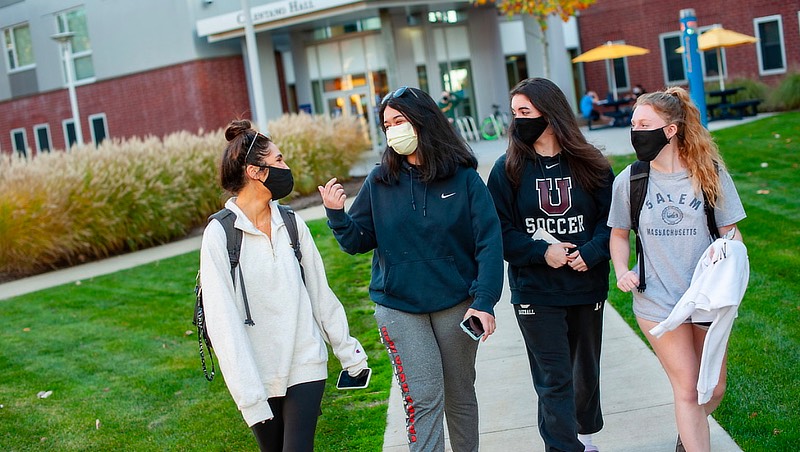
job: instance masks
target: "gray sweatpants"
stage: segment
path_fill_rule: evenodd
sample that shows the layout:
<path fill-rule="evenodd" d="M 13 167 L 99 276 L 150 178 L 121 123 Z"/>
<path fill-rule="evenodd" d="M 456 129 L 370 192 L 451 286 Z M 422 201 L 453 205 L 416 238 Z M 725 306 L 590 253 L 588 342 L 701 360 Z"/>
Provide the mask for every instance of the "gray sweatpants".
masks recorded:
<path fill-rule="evenodd" d="M 479 440 L 477 400 L 474 385 L 476 375 L 475 362 L 478 344 L 462 331 L 459 325 L 471 303 L 465 302 L 445 310 L 428 314 L 411 314 L 376 304 L 375 316 L 382 340 L 390 357 L 403 398 L 406 415 L 409 448 L 411 452 L 444 451 L 444 435 L 443 416 L 445 412 L 453 452 L 477 452 Z"/>

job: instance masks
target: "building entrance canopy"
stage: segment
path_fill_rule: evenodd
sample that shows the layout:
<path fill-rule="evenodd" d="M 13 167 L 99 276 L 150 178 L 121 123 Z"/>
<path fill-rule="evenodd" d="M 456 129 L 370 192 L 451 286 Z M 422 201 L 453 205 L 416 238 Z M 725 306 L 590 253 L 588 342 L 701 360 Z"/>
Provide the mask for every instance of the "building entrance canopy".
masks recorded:
<path fill-rule="evenodd" d="M 430 7 L 452 8 L 455 4 L 468 2 L 461 0 L 452 1 L 442 0 L 424 0 L 420 2 L 399 3 L 391 0 L 282 0 L 251 7 L 252 22 L 256 32 L 283 28 L 310 22 L 345 17 L 370 11 L 376 15 L 378 10 L 382 8 L 393 8 L 402 5 L 408 13 L 410 7 L 418 11 L 427 11 Z M 201 19 L 196 22 L 198 37 L 206 37 L 209 42 L 215 42 L 227 39 L 243 36 L 246 17 L 241 9 L 232 12 Z"/>

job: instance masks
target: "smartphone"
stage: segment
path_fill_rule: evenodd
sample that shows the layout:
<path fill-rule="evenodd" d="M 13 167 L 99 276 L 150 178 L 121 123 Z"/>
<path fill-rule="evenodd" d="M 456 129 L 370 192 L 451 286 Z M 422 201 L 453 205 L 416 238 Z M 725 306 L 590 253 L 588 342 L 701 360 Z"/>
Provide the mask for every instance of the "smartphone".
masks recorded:
<path fill-rule="evenodd" d="M 343 370 L 340 372 L 336 387 L 341 390 L 352 389 L 362 389 L 368 387 L 372 372 L 370 368 L 365 368 L 355 377 L 350 376 L 347 370 Z"/>
<path fill-rule="evenodd" d="M 481 322 L 479 318 L 475 316 L 470 316 L 463 320 L 460 324 L 461 328 L 474 340 L 479 340 L 483 336 L 485 332 Z"/>

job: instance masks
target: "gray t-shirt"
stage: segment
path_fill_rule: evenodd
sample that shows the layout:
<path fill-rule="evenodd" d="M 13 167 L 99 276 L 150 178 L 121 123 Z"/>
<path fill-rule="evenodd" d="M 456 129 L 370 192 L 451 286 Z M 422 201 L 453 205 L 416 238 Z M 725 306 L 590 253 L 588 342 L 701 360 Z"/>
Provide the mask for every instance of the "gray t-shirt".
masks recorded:
<path fill-rule="evenodd" d="M 676 303 L 689 287 L 694 270 L 703 252 L 712 241 L 708 228 L 704 211 L 702 193 L 695 193 L 686 171 L 671 173 L 661 173 L 651 167 L 646 197 L 639 221 L 640 236 L 644 253 L 647 286 L 645 292 L 633 291 L 634 313 L 643 319 L 659 322 L 667 318 Z M 746 217 L 743 206 L 730 176 L 724 169 L 719 169 L 722 190 L 715 209 L 716 226 L 724 226 L 736 223 Z M 630 229 L 630 165 L 615 178 L 608 224 L 611 228 Z M 638 261 L 633 270 L 638 273 Z"/>

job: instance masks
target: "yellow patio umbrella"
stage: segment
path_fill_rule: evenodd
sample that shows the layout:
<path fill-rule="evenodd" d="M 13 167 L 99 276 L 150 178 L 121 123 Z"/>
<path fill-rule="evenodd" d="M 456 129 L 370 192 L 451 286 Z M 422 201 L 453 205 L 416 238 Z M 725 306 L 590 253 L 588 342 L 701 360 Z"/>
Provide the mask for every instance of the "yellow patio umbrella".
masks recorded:
<path fill-rule="evenodd" d="M 757 38 L 720 27 L 714 27 L 701 34 L 698 38 L 698 47 L 700 51 L 706 51 L 716 49 L 718 66 L 719 66 L 719 75 L 720 89 L 724 91 L 724 72 L 722 69 L 721 52 L 721 48 L 733 47 L 746 44 L 750 44 L 758 42 Z M 683 45 L 676 50 L 677 53 L 684 53 Z"/>
<path fill-rule="evenodd" d="M 589 62 L 607 60 L 611 60 L 625 57 L 643 55 L 649 53 L 650 50 L 640 47 L 624 44 L 614 43 L 608 40 L 608 42 L 585 52 L 572 60 L 573 63 L 584 62 Z M 617 97 L 617 92 L 613 61 L 610 65 L 611 69 L 612 92 L 615 100 Z"/>

